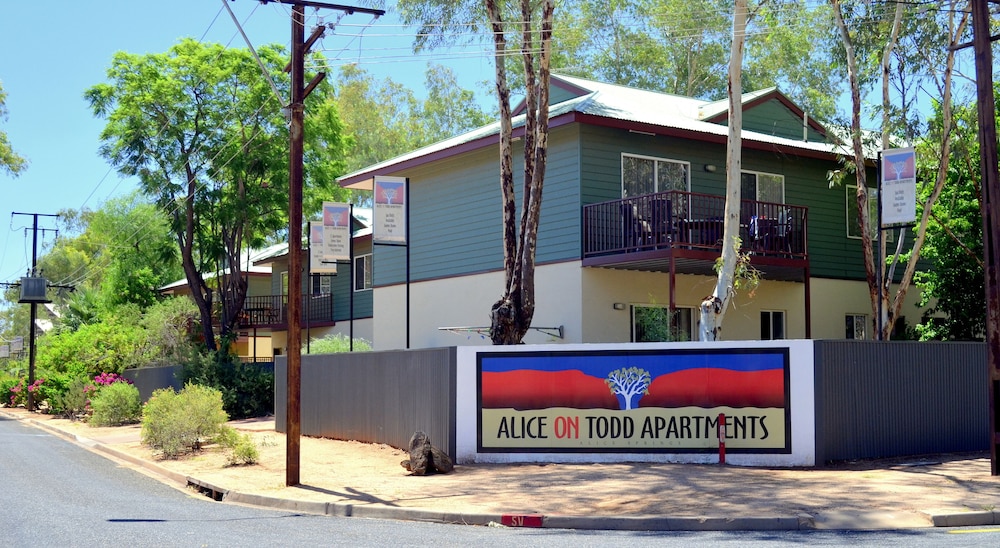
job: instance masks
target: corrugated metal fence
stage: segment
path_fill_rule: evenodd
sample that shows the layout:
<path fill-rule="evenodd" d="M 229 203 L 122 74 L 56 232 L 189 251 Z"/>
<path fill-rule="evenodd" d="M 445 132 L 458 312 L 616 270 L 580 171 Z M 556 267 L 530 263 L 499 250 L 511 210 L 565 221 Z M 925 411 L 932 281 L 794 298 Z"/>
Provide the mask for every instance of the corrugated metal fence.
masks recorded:
<path fill-rule="evenodd" d="M 434 445 L 455 456 L 456 417 L 456 348 L 437 349 L 314 355 L 302 355 L 301 360 L 301 434 L 305 435 L 385 444 L 402 449 L 406 448 L 414 431 L 421 430 L 427 433 Z M 287 357 L 278 355 L 275 365 L 275 407 L 276 429 L 282 432 L 286 429 L 287 389 Z"/>
<path fill-rule="evenodd" d="M 183 388 L 180 379 L 183 367 L 179 365 L 163 366 L 123 370 L 122 376 L 131 381 L 139 390 L 141 401 L 146 402 L 155 390 L 170 387 L 177 391 Z"/>
<path fill-rule="evenodd" d="M 980 451 L 989 449 L 988 392 L 985 343 L 836 341 L 815 341 L 816 455 L 816 463 L 843 460 L 926 454 L 944 452 Z"/>

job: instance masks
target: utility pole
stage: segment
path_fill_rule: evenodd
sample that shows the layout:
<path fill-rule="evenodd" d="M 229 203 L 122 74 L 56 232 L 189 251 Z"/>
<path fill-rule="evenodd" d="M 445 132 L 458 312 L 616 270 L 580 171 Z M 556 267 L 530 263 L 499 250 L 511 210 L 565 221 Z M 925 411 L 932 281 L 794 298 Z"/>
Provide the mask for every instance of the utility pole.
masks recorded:
<path fill-rule="evenodd" d="M 30 302 L 29 329 L 29 352 L 28 387 L 32 386 L 35 381 L 35 365 L 36 353 L 35 349 L 36 345 L 35 325 L 37 317 L 37 302 Z M 30 276 L 36 276 L 38 237 L 38 221 L 39 217 L 59 217 L 55 214 L 24 213 L 14 212 L 11 215 L 24 215 L 33 217 L 32 259 Z M 34 404 L 33 393 L 27 389 L 27 407 L 28 411 L 34 411 Z"/>
<path fill-rule="evenodd" d="M 1000 394 L 1000 316 L 1000 281 L 998 277 L 998 260 L 1000 256 L 1000 177 L 998 173 L 997 139 L 993 85 L 991 39 L 990 32 L 991 14 L 988 0 L 972 0 L 973 34 L 973 45 L 975 57 L 982 193 L 981 207 L 983 227 L 984 269 L 985 282 L 987 361 L 989 376 L 989 416 L 991 460 L 991 475 L 1000 476 L 1000 464 L 997 459 L 1000 440 L 997 430 L 1000 408 L 997 399 Z"/>
<path fill-rule="evenodd" d="M 290 118 L 289 205 L 289 254 L 287 338 L 286 478 L 286 486 L 300 485 L 301 390 L 301 333 L 300 328 L 302 304 L 302 231 L 304 100 L 309 94 L 325 77 L 325 73 L 318 74 L 304 87 L 304 59 L 310 48 L 326 32 L 322 25 L 314 29 L 308 40 L 304 40 L 305 7 L 339 10 L 351 14 L 358 12 L 381 16 L 385 11 L 304 0 L 262 0 L 292 5 L 291 28 L 291 61 L 286 70 L 290 71 L 291 98 L 289 106 Z"/>

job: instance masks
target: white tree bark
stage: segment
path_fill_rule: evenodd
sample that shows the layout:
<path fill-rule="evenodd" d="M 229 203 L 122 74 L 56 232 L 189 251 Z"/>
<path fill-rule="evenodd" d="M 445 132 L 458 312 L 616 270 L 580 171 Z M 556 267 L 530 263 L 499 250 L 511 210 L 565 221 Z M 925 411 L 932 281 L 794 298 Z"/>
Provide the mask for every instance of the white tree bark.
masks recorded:
<path fill-rule="evenodd" d="M 726 165 L 727 183 L 721 262 L 713 294 L 703 299 L 700 309 L 699 339 L 703 341 L 719 341 L 724 315 L 733 298 L 735 273 L 739 251 L 738 244 L 741 192 L 741 172 L 742 86 L 741 77 L 747 18 L 747 0 L 735 0 L 733 35 L 728 75 L 729 124 Z"/>

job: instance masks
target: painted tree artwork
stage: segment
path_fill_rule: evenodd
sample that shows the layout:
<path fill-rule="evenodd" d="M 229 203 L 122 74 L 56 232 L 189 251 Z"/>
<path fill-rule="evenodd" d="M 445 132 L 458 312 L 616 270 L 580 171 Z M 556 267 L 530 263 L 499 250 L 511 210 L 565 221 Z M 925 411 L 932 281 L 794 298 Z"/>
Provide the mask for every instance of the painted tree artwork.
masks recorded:
<path fill-rule="evenodd" d="M 638 401 L 644 395 L 648 395 L 651 378 L 649 371 L 635 367 L 622 368 L 611 371 L 605 381 L 610 391 L 618 397 L 622 410 L 630 410 L 638 406 Z"/>

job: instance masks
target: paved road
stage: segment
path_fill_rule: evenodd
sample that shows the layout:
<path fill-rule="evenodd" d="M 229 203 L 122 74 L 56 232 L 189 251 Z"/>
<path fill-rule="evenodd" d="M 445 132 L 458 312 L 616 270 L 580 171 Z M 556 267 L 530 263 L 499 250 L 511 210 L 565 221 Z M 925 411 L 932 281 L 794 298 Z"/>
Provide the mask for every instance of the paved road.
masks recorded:
<path fill-rule="evenodd" d="M 544 546 L 580 548 L 586 546 L 660 546 L 688 548 L 692 545 L 783 546 L 809 544 L 885 546 L 991 546 L 1000 544 L 1000 528 L 973 529 L 964 534 L 954 534 L 954 530 L 931 529 L 916 531 L 858 533 L 823 531 L 701 533 L 687 532 L 659 533 L 510 529 L 314 516 L 217 503 L 203 497 L 177 490 L 131 469 L 120 466 L 73 443 L 0 416 L 0 546 L 26 547 L 43 546 L 501 546 Z"/>

